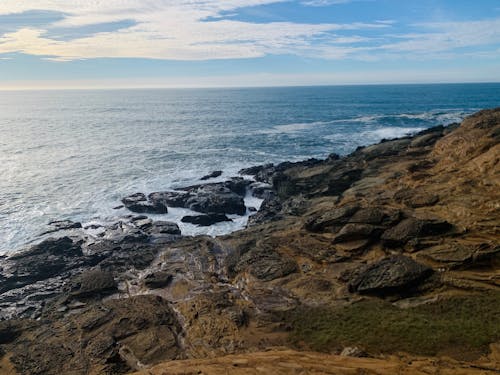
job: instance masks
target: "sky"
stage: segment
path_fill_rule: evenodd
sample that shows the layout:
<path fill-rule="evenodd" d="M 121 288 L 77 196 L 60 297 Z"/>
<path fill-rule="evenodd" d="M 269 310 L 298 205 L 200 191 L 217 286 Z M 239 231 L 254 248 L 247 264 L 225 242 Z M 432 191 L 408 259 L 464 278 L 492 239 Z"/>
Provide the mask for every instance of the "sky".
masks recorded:
<path fill-rule="evenodd" d="M 500 82 L 500 0 L 256 0 L 0 0 L 0 89 L 77 88 L 210 87 L 409 83 Z"/>

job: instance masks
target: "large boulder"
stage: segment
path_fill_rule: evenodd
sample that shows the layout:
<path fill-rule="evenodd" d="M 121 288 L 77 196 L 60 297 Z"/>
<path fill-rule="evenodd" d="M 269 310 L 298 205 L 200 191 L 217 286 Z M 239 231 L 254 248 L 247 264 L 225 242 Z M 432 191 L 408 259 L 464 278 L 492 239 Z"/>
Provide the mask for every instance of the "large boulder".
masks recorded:
<path fill-rule="evenodd" d="M 148 201 L 148 198 L 142 193 L 136 193 L 122 199 L 122 202 L 126 208 L 133 212 L 139 213 L 143 213 L 164 214 L 168 212 L 167 206 L 163 202 L 157 201 Z"/>
<path fill-rule="evenodd" d="M 348 284 L 350 292 L 357 292 L 363 294 L 382 294 L 403 293 L 408 291 L 429 277 L 433 273 L 432 269 L 405 256 L 399 255 L 387 257 L 377 262 L 362 267 L 355 271 Z"/>
<path fill-rule="evenodd" d="M 112 293 L 117 290 L 117 284 L 111 272 L 98 269 L 91 270 L 88 270 L 82 273 L 77 279 L 74 285 L 75 289 L 72 294 L 78 297 L 84 297 L 101 296 L 105 294 Z"/>
<path fill-rule="evenodd" d="M 232 271 L 239 272 L 248 271 L 250 274 L 258 279 L 265 281 L 270 281 L 290 274 L 298 271 L 297 263 L 292 259 L 282 255 L 275 251 L 270 249 L 264 249 L 254 248 L 241 256 Z"/>
<path fill-rule="evenodd" d="M 92 265 L 98 261 L 98 257 L 87 257 L 83 254 L 80 242 L 74 242 L 70 237 L 62 237 L 60 238 L 50 238 L 32 247 L 26 251 L 16 254 L 2 261 L 0 268 L 0 293 L 13 289 L 18 288 L 59 275 L 67 271 L 78 267 Z"/>
<path fill-rule="evenodd" d="M 233 221 L 224 214 L 218 213 L 212 213 L 210 214 L 190 216 L 185 216 L 180 220 L 185 223 L 190 223 L 199 226 L 210 226 L 217 223 L 222 222 L 228 222 Z"/>
<path fill-rule="evenodd" d="M 405 219 L 395 226 L 385 231 L 381 237 L 383 244 L 389 247 L 396 247 L 405 245 L 408 241 L 422 237 L 441 235 L 449 233 L 453 228 L 451 224 L 443 220 L 431 219 L 424 220 L 413 218 Z"/>

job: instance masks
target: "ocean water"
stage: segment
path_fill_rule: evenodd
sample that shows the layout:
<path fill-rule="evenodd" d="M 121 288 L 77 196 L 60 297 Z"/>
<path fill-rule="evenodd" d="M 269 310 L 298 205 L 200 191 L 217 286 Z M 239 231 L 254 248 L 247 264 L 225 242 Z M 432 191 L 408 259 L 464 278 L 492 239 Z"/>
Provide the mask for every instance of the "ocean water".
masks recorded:
<path fill-rule="evenodd" d="M 125 195 L 139 191 L 146 193 L 196 183 L 201 176 L 213 170 L 224 170 L 223 179 L 235 175 L 240 168 L 263 163 L 316 157 L 322 158 L 333 152 L 346 155 L 360 145 L 371 144 L 385 138 L 400 137 L 435 125 L 453 123 L 480 109 L 500 106 L 500 84 L 457 84 L 453 85 L 413 85 L 277 88 L 59 91 L 36 91 L 0 92 L 0 253 L 9 253 L 39 239 L 50 220 L 69 219 L 85 223 L 111 221 L 129 212 L 113 209 Z M 222 224 L 209 228 L 199 228 L 186 224 L 181 228 L 185 234 L 207 233 L 213 235 L 230 232 L 245 225 L 246 217 L 240 217 L 232 224 Z M 154 218 L 178 220 L 186 211 L 172 210 L 168 216 L 149 215 Z"/>

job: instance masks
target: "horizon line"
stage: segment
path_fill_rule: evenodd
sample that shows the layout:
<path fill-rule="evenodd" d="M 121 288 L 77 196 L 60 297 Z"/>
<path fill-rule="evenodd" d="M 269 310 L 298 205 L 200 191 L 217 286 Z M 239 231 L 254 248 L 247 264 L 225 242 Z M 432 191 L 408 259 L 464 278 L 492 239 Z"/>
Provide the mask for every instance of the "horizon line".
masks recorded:
<path fill-rule="evenodd" d="M 354 83 L 310 84 L 293 84 L 271 85 L 244 85 L 240 86 L 234 85 L 189 85 L 141 86 L 84 86 L 52 87 L 48 86 L 44 87 L 0 87 L 0 92 L 23 91 L 68 91 L 121 90 L 175 90 L 184 89 L 188 90 L 193 89 L 253 89 L 280 88 L 294 88 L 317 87 L 338 87 L 361 86 L 393 86 L 416 85 L 439 85 L 478 84 L 500 84 L 500 81 L 479 81 L 464 81 L 422 82 L 381 82 Z"/>

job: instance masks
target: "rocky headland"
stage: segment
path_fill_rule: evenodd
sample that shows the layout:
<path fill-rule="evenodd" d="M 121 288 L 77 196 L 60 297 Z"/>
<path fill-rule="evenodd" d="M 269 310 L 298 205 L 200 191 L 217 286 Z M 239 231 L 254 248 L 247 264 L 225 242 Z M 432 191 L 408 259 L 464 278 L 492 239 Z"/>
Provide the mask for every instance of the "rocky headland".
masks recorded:
<path fill-rule="evenodd" d="M 499 374 L 500 368 L 500 109 L 480 111 L 458 124 L 431 128 L 415 135 L 360 148 L 345 158 L 332 154 L 327 159 L 251 167 L 225 182 L 204 182 L 223 174 L 218 170 L 203 176 L 199 185 L 163 192 L 138 192 L 121 200 L 132 214 L 110 225 L 82 228 L 82 224 L 65 221 L 51 222 L 50 238 L 14 255 L 0 258 L 0 374 L 122 374 L 136 371 L 143 374 L 284 374 L 295 373 L 334 374 Z M 184 237 L 176 223 L 152 220 L 154 214 L 168 212 L 169 207 L 184 207 L 198 213 L 184 217 L 182 221 L 207 226 L 256 210 L 245 229 L 222 237 Z M 249 193 L 263 201 L 259 209 L 245 206 L 244 196 Z"/>

